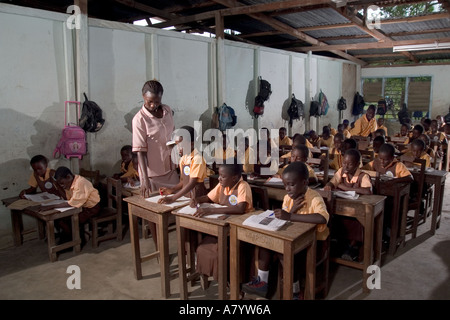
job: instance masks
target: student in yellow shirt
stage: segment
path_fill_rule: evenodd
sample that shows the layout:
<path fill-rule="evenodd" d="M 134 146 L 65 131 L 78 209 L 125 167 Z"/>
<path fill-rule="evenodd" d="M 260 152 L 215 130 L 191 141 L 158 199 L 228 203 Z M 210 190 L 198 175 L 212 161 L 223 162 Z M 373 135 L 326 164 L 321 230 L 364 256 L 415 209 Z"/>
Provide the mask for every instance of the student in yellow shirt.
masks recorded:
<path fill-rule="evenodd" d="M 327 226 L 329 217 L 324 200 L 317 191 L 313 190 L 308 187 L 308 170 L 306 166 L 303 162 L 292 162 L 284 171 L 282 177 L 287 194 L 284 198 L 282 208 L 274 210 L 275 217 L 279 219 L 295 222 L 303 222 L 316 224 L 316 236 L 317 240 L 325 240 L 329 235 L 329 230 Z M 260 247 L 258 259 L 258 276 L 250 282 L 242 285 L 242 290 L 247 293 L 255 294 L 263 297 L 267 297 L 268 289 L 269 267 L 274 255 L 276 255 L 282 262 L 282 256 L 268 249 Z M 299 269 L 305 265 L 298 262 L 305 253 L 301 252 L 295 256 L 294 267 L 294 272 L 293 295 L 294 299 L 301 299 L 302 295 L 300 288 L 299 279 L 300 274 Z"/>
<path fill-rule="evenodd" d="M 379 136 L 375 137 L 372 143 L 372 149 L 374 153 L 374 158 L 377 158 L 379 154 L 379 150 L 382 145 L 386 142 L 384 136 Z"/>
<path fill-rule="evenodd" d="M 48 168 L 48 160 L 45 156 L 41 155 L 36 155 L 31 158 L 30 163 L 31 168 L 32 166 L 33 172 L 29 179 L 28 184 L 30 187 L 21 191 L 19 195 L 20 198 L 25 199 L 25 194 L 35 194 L 39 188 L 43 192 L 48 192 L 56 195 L 64 199 L 65 199 L 65 193 L 63 189 L 56 182 L 53 177 L 55 172 L 55 170 Z"/>
<path fill-rule="evenodd" d="M 426 153 L 426 146 L 424 141 L 419 138 L 416 138 L 411 144 L 411 151 L 408 152 L 403 155 L 406 157 L 417 158 L 426 160 L 425 168 L 429 168 L 431 165 L 431 159 L 430 155 Z"/>
<path fill-rule="evenodd" d="M 285 127 L 281 127 L 279 130 L 279 146 L 291 146 L 292 144 L 292 140 L 287 135 L 287 130 Z"/>
<path fill-rule="evenodd" d="M 139 180 L 138 167 L 138 160 L 137 153 L 132 153 L 132 145 L 126 145 L 121 148 L 120 154 L 122 159 L 120 172 L 113 175 L 113 179 L 120 179 L 124 183 L 128 182 L 132 185 Z"/>
<path fill-rule="evenodd" d="M 409 133 L 410 128 L 409 125 L 405 124 L 402 124 L 400 130 L 401 131 L 394 136 L 398 137 L 402 137 L 409 138 L 409 135 L 410 131 Z"/>
<path fill-rule="evenodd" d="M 306 163 L 308 160 L 310 150 L 304 145 L 298 145 L 293 147 L 291 154 L 290 163 L 296 162 L 299 161 L 305 163 L 308 169 L 309 177 L 309 184 L 316 184 L 318 183 L 318 179 L 315 173 L 313 168 Z M 274 176 L 281 178 L 282 174 L 284 171 L 288 166 L 289 165 L 285 165 L 284 167 L 279 169 L 278 173 Z"/>
<path fill-rule="evenodd" d="M 351 129 L 350 132 L 353 136 L 361 136 L 366 137 L 368 136 L 377 129 L 377 123 L 375 117 L 374 119 L 376 109 L 375 105 L 369 105 L 369 106 L 366 112 L 363 116 L 356 120 L 354 124 L 354 128 Z"/>
<path fill-rule="evenodd" d="M 388 133 L 387 127 L 385 126 L 384 125 L 385 120 L 382 116 L 378 118 L 377 123 L 377 130 L 382 129 L 384 130 L 385 134 L 384 136 L 389 136 Z"/>
<path fill-rule="evenodd" d="M 308 134 L 308 140 L 311 144 L 312 145 L 316 147 L 319 147 L 318 143 L 320 138 L 317 134 L 315 130 L 311 130 Z"/>
<path fill-rule="evenodd" d="M 372 183 L 369 175 L 359 169 L 361 160 L 361 155 L 359 151 L 355 149 L 349 149 L 344 153 L 343 167 L 337 171 L 333 177 L 324 188 L 326 190 L 331 190 L 354 191 L 359 194 L 368 195 L 372 194 Z M 338 216 L 333 225 L 337 231 L 336 235 L 339 240 L 348 242 L 341 256 L 344 259 L 354 261 L 358 259 L 359 251 L 363 241 L 363 229 L 361 224 L 356 219 Z"/>
<path fill-rule="evenodd" d="M 445 139 L 445 135 L 443 132 L 439 131 L 438 122 L 437 120 L 432 120 L 430 126 L 431 133 L 429 135 L 430 139 L 434 141 L 438 141 L 442 143 Z"/>
<path fill-rule="evenodd" d="M 238 164 L 236 159 L 233 164 L 223 164 L 219 166 L 219 177 L 217 186 L 206 195 L 194 198 L 190 202 L 190 206 L 195 207 L 203 203 L 215 203 L 226 207 L 222 208 L 198 208 L 194 216 L 199 217 L 207 216 L 211 214 L 238 215 L 250 212 L 254 210 L 253 205 L 251 186 L 242 178 L 242 165 Z M 209 235 L 205 235 L 196 250 L 197 261 L 196 266 L 196 271 L 203 275 L 212 276 L 216 281 L 218 278 L 218 250 L 217 237 Z"/>
<path fill-rule="evenodd" d="M 334 146 L 331 150 L 329 154 L 329 157 L 331 161 L 329 162 L 329 166 L 331 169 L 338 170 L 342 167 L 343 158 L 344 140 L 345 142 L 344 135 L 341 133 L 337 133 L 334 137 Z"/>
<path fill-rule="evenodd" d="M 207 175 L 207 170 L 206 163 L 203 157 L 194 146 L 194 128 L 188 126 L 184 126 L 180 128 L 186 130 L 190 136 L 190 143 L 183 143 L 183 136 L 181 135 L 175 138 L 177 143 L 178 150 L 181 157 L 179 162 L 180 176 L 180 181 L 175 187 L 169 188 L 161 187 L 159 190 L 162 195 L 168 195 L 158 200 L 158 203 L 167 204 L 172 203 L 182 196 L 186 196 L 191 198 L 200 196 L 205 194 L 206 190 L 204 185 L 204 181 Z M 183 146 L 189 145 L 188 153 L 184 154 Z"/>
<path fill-rule="evenodd" d="M 84 236 L 84 224 L 88 222 L 89 219 L 99 214 L 101 208 L 100 205 L 100 198 L 98 190 L 94 188 L 91 182 L 82 176 L 73 174 L 69 168 L 62 166 L 57 169 L 55 173 L 55 178 L 60 187 L 65 190 L 67 202 L 59 204 L 46 206 L 44 210 L 49 210 L 55 208 L 60 208 L 71 207 L 82 208 L 82 210 L 79 214 L 80 234 L 83 245 L 86 240 Z M 58 219 L 58 223 L 62 230 L 63 235 L 60 240 L 64 242 L 66 240 L 71 239 L 72 234 L 72 230 L 69 218 Z"/>
<path fill-rule="evenodd" d="M 349 121 L 348 119 L 344 119 L 342 123 L 343 127 L 343 131 L 345 139 L 346 138 L 351 138 L 350 128 L 349 125 Z"/>
<path fill-rule="evenodd" d="M 342 133 L 345 139 L 347 138 L 351 138 L 351 135 L 349 131 L 345 129 L 344 128 L 344 124 L 339 124 L 337 128 L 337 133 Z"/>
<path fill-rule="evenodd" d="M 324 125 L 322 133 L 322 136 L 319 140 L 317 145 L 319 148 L 322 147 L 332 148 L 333 146 L 333 142 L 334 136 L 331 134 L 330 127 Z"/>

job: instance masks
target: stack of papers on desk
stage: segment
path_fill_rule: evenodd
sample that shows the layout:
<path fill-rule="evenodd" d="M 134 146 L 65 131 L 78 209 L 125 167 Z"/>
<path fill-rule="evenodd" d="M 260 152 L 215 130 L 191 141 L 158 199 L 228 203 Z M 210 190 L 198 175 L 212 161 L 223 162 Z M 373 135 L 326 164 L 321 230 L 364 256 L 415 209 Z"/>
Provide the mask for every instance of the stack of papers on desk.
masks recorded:
<path fill-rule="evenodd" d="M 266 185 L 283 186 L 284 186 L 283 181 L 281 178 L 276 178 L 272 177 L 268 179 L 267 180 L 264 184 Z"/>
<path fill-rule="evenodd" d="M 270 210 L 266 210 L 260 214 L 251 216 L 246 219 L 242 224 L 245 225 L 270 231 L 277 231 L 287 223 L 287 221 L 279 219 L 274 217 L 274 211 Z"/>
<path fill-rule="evenodd" d="M 140 187 L 140 181 L 135 181 L 134 185 L 132 185 L 128 182 L 124 183 L 123 186 L 124 188 L 133 189 L 139 189 Z"/>
<path fill-rule="evenodd" d="M 42 203 L 43 202 L 47 202 L 50 200 L 59 200 L 60 198 L 59 196 L 46 192 L 41 192 L 43 193 L 29 194 L 25 194 L 25 197 L 29 200 L 36 202 Z"/>
<path fill-rule="evenodd" d="M 359 195 L 354 191 L 334 191 L 334 194 L 338 197 L 349 199 L 358 199 L 359 197 Z"/>
<path fill-rule="evenodd" d="M 178 211 L 178 213 L 181 213 L 190 215 L 194 215 L 197 211 L 197 207 L 185 206 Z M 221 205 L 213 203 L 203 203 L 198 207 L 203 208 L 225 208 L 226 206 Z M 224 216 L 224 214 L 210 214 L 212 215 L 206 215 L 202 217 L 204 218 L 218 218 Z"/>
<path fill-rule="evenodd" d="M 179 198 L 174 202 L 169 204 L 167 204 L 165 203 L 160 205 L 165 205 L 167 206 L 174 207 L 189 204 L 190 200 L 191 199 L 184 196 L 183 196 Z M 148 197 L 150 198 L 145 198 L 145 200 L 150 202 L 157 203 L 159 199 L 166 197 L 167 196 L 156 195 L 158 196 Z"/>

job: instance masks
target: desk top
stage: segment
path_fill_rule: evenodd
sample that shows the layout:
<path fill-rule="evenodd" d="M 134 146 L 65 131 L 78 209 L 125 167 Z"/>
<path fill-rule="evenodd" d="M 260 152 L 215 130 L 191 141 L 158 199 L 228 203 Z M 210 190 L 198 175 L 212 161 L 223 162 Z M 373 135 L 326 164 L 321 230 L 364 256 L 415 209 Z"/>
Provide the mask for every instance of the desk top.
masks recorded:
<path fill-rule="evenodd" d="M 224 218 L 210 218 L 196 217 L 192 215 L 183 213 L 179 213 L 178 210 L 174 210 L 176 211 L 172 211 L 172 214 L 179 216 L 183 218 L 189 219 L 197 221 L 221 226 L 226 226 L 229 224 L 228 221 L 232 216 L 224 214 Z"/>
<path fill-rule="evenodd" d="M 386 196 L 380 195 L 361 195 L 356 199 L 349 199 L 337 197 L 335 197 L 336 202 L 343 203 L 357 203 L 361 204 L 374 206 L 378 204 L 386 199 Z"/>
<path fill-rule="evenodd" d="M 41 205 L 34 205 L 20 210 L 18 210 L 38 218 L 42 220 L 50 220 L 54 218 L 60 218 L 73 215 L 73 214 L 81 212 L 82 208 L 73 208 L 69 210 L 62 212 L 55 209 L 44 211 L 40 211 Z M 18 196 L 9 198 L 2 199 L 3 205 L 7 206 L 20 199 Z"/>
<path fill-rule="evenodd" d="M 314 224 L 299 222 L 289 222 L 279 230 L 275 231 L 270 231 L 249 226 L 242 224 L 249 216 L 261 213 L 263 211 L 254 211 L 242 215 L 230 217 L 228 221 L 231 225 L 235 225 L 239 227 L 259 232 L 259 233 L 278 238 L 284 240 L 293 241 L 302 235 L 312 230 L 315 232 L 316 225 Z"/>
<path fill-rule="evenodd" d="M 182 204 L 174 206 L 171 206 L 148 201 L 140 195 L 135 195 L 133 196 L 124 198 L 123 200 L 129 203 L 140 207 L 153 212 L 162 214 L 163 213 L 171 212 L 176 209 L 186 206 L 186 204 Z M 157 193 L 149 195 L 152 196 L 157 195 Z"/>

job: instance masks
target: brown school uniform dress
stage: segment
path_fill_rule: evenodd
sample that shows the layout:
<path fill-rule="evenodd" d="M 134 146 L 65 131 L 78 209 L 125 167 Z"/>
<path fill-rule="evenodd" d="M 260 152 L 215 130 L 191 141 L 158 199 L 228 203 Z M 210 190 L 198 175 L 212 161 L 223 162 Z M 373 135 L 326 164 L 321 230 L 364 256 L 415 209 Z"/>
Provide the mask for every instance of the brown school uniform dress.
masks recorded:
<path fill-rule="evenodd" d="M 234 206 L 242 202 L 247 202 L 245 213 L 249 212 L 253 210 L 252 197 L 251 189 L 249 184 L 241 178 L 237 184 L 231 188 L 224 188 L 219 184 L 212 190 L 208 194 L 208 198 L 212 200 L 215 203 L 226 206 Z M 208 235 L 203 238 L 196 251 L 197 255 L 197 262 L 196 271 L 207 276 L 212 276 L 216 281 L 218 278 L 218 250 L 217 237 Z"/>

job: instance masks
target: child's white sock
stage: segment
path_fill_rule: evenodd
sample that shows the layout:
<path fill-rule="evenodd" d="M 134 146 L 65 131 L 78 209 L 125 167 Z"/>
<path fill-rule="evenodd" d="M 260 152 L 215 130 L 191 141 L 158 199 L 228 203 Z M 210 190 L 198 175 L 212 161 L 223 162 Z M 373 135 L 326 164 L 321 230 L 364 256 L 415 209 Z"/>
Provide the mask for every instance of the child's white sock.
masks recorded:
<path fill-rule="evenodd" d="M 300 287 L 299 280 L 297 280 L 297 281 L 293 283 L 293 293 L 299 293 L 300 291 Z"/>
<path fill-rule="evenodd" d="M 258 275 L 260 278 L 260 280 L 265 282 L 268 283 L 269 271 L 265 271 L 258 269 Z"/>

